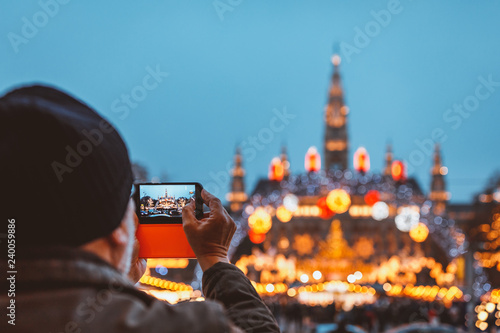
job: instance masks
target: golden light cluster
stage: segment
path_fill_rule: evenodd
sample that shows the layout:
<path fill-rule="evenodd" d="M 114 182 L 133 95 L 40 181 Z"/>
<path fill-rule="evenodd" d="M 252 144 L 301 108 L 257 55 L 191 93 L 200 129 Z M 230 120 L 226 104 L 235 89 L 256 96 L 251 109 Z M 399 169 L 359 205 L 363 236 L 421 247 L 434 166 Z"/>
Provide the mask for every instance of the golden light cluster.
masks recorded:
<path fill-rule="evenodd" d="M 426 257 L 414 257 L 402 259 L 398 256 L 393 256 L 386 261 L 381 263 L 378 267 L 374 267 L 371 271 L 363 276 L 363 283 L 378 283 L 382 284 L 386 282 L 390 282 L 396 284 L 400 284 L 404 285 L 415 284 L 417 281 L 416 275 L 420 273 L 425 268 L 430 269 L 429 276 L 434 279 L 439 286 L 455 284 L 456 275 L 458 273 L 458 265 L 454 260 L 445 267 L 444 269 L 441 263 L 436 262 L 434 258 Z"/>
<path fill-rule="evenodd" d="M 337 214 L 345 213 L 349 208 L 351 204 L 351 199 L 349 194 L 345 190 L 341 189 L 336 189 L 331 191 L 328 195 L 326 199 L 326 203 L 329 209 Z"/>
<path fill-rule="evenodd" d="M 147 276 L 145 275 L 140 279 L 140 283 L 143 284 L 148 285 L 167 290 L 176 291 L 191 291 L 193 290 L 191 286 L 182 283 L 178 283 L 171 281 L 165 280 L 160 278 L 156 278 L 151 276 Z"/>
<path fill-rule="evenodd" d="M 417 225 L 412 228 L 409 232 L 410 237 L 416 242 L 422 242 L 426 240 L 429 234 L 429 229 L 424 223 L 420 222 Z"/>
<path fill-rule="evenodd" d="M 272 219 L 270 214 L 266 212 L 266 211 L 263 207 L 259 207 L 248 217 L 248 224 L 251 230 L 258 234 L 264 234 L 268 232 L 271 228 L 272 224 Z"/>
<path fill-rule="evenodd" d="M 476 306 L 475 309 L 477 319 L 474 325 L 481 330 L 484 331 L 488 328 L 488 321 L 491 316 L 495 316 L 495 325 L 500 327 L 500 304 L 494 302 L 491 298 L 489 301 L 482 301 L 482 303 Z M 490 295 L 493 299 L 493 293 L 496 293 L 498 295 L 495 298 L 499 296 L 498 294 L 500 290 L 493 290 Z"/>
<path fill-rule="evenodd" d="M 487 268 L 495 268 L 500 272 L 500 253 L 499 249 L 500 245 L 500 213 L 496 212 L 492 215 L 491 224 L 484 223 L 478 226 L 475 231 L 479 234 L 484 241 L 483 246 L 485 252 L 475 252 L 474 257 L 480 266 Z"/>
<path fill-rule="evenodd" d="M 284 223 L 288 222 L 292 219 L 293 215 L 293 213 L 286 208 L 286 207 L 282 205 L 283 206 L 279 206 L 276 211 L 276 216 L 278 219 L 279 220 Z"/>
<path fill-rule="evenodd" d="M 490 268 L 496 267 L 497 270 L 500 271 L 500 252 L 490 253 L 492 252 L 475 252 L 474 254 L 474 258 L 478 263 L 481 267 Z"/>
<path fill-rule="evenodd" d="M 382 286 L 388 295 L 396 297 L 407 297 L 429 301 L 433 301 L 439 299 L 449 303 L 455 300 L 459 300 L 463 297 L 463 293 L 458 287 L 454 286 L 448 288 L 436 286 L 422 286 L 424 285 L 416 286 L 410 284 L 403 286 L 399 284 L 393 285 L 386 283 Z"/>
<path fill-rule="evenodd" d="M 484 249 L 489 251 L 494 250 L 500 247 L 500 213 L 495 213 L 492 217 L 492 224 L 482 224 L 477 228 L 477 232 L 484 235 L 483 236 L 485 239 L 484 245 Z"/>
<path fill-rule="evenodd" d="M 290 288 L 284 283 L 278 283 L 274 284 L 270 283 L 258 283 L 254 281 L 250 281 L 256 290 L 261 295 L 268 295 L 281 294 L 286 292 L 288 296 L 293 297 L 297 296 L 302 293 L 306 292 L 310 293 L 325 292 L 348 293 L 366 293 L 372 295 L 376 295 L 376 290 L 372 287 L 349 283 L 341 281 L 331 281 L 306 285 L 298 287 Z"/>

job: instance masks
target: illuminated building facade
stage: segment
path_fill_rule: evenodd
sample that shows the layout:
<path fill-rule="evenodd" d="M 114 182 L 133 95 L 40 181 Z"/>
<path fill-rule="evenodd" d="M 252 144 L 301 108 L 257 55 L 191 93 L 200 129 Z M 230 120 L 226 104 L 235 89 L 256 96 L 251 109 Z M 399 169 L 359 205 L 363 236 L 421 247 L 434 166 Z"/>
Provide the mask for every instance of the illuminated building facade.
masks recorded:
<path fill-rule="evenodd" d="M 357 149 L 353 155 L 353 168 L 349 167 L 349 145 L 347 123 L 349 109 L 345 106 L 340 71 L 340 56 L 333 55 L 333 74 L 324 115 L 325 124 L 323 160 L 316 148 L 311 147 L 305 157 L 305 174 L 290 174 L 290 163 L 284 147 L 280 156 L 272 160 L 268 179 L 261 179 L 246 201 L 231 200 L 243 181 L 243 170 L 233 174 L 233 183 L 228 198 L 232 215 L 248 236 L 235 245 L 233 260 L 260 289 L 262 294 L 291 290 L 289 295 L 307 294 L 307 287 L 317 283 L 316 288 L 325 288 L 325 284 L 349 283 L 349 289 L 357 283 L 368 287 L 383 286 L 386 292 L 393 295 L 419 293 L 421 289 L 403 289 L 407 286 L 421 286 L 429 298 L 459 299 L 467 292 L 475 276 L 466 270 L 471 267 L 465 230 L 475 217 L 472 205 L 450 205 L 445 179 L 448 169 L 443 165 L 440 147 L 436 145 L 431 171 L 432 178 L 429 195 L 424 193 L 415 179 L 406 176 L 406 162 L 393 159 L 392 146 L 388 145 L 381 173 L 370 172 L 369 153 L 363 148 Z M 235 169 L 241 168 L 241 156 L 236 155 Z M 297 285 L 304 285 L 302 291 Z"/>

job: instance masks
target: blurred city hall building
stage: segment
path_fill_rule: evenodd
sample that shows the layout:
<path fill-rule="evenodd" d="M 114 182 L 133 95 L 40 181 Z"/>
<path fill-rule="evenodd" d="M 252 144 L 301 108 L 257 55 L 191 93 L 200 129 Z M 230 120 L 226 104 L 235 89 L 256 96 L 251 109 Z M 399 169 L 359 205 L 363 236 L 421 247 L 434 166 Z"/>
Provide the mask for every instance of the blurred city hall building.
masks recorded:
<path fill-rule="evenodd" d="M 429 161 L 431 176 L 430 193 L 424 193 L 415 179 L 407 177 L 405 161 L 394 159 L 391 147 L 387 147 L 382 173 L 370 172 L 370 154 L 362 147 L 350 147 L 347 126 L 349 110 L 345 104 L 339 67 L 341 60 L 337 54 L 332 57 L 333 73 L 324 115 L 324 143 L 320 151 L 311 146 L 304 158 L 305 173 L 292 175 L 286 148 L 270 164 L 268 179 L 261 179 L 250 194 L 245 191 L 243 159 L 240 150 L 236 151 L 230 191 L 227 195 L 228 207 L 238 226 L 231 248 L 232 260 L 249 278 L 262 296 L 281 295 L 309 305 L 326 305 L 334 302 L 348 309 L 355 305 L 372 303 L 382 294 L 430 301 L 439 300 L 447 304 L 457 301 L 475 300 L 498 303 L 500 292 L 493 287 L 500 287 L 500 252 L 496 251 L 500 244 L 500 200 L 499 183 L 495 181 L 470 204 L 450 204 L 446 184 L 447 168 L 443 165 L 440 147 L 436 144 L 434 155 Z M 170 265 L 192 268 L 177 276 L 187 282 L 177 286 L 186 290 L 184 296 L 198 295 L 200 272 L 194 270 L 194 281 L 189 284 L 190 278 L 185 274 L 193 274 L 194 266 L 186 261 L 170 259 Z M 162 285 L 163 279 L 157 268 L 140 281 L 151 286 Z M 167 262 L 159 260 L 150 263 L 151 267 L 168 267 Z M 168 280 L 158 289 L 175 290 L 166 286 L 173 282 Z"/>

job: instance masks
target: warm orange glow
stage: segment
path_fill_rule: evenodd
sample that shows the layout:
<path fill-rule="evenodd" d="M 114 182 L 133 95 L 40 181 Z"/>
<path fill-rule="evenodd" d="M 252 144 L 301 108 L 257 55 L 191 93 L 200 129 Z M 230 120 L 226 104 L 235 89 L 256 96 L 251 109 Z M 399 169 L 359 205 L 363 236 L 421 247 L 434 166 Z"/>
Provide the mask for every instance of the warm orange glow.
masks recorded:
<path fill-rule="evenodd" d="M 369 171 L 370 167 L 370 160 L 369 155 L 365 148 L 363 147 L 359 147 L 354 154 L 354 158 L 353 162 L 354 168 L 357 171 L 361 173 L 365 173 Z"/>
<path fill-rule="evenodd" d="M 380 201 L 380 194 L 378 191 L 374 190 L 369 190 L 371 191 L 368 191 L 364 198 L 365 201 L 367 205 L 372 206 L 377 202 Z"/>
<path fill-rule="evenodd" d="M 258 207 L 252 214 L 248 219 L 248 224 L 251 230 L 258 234 L 263 234 L 267 233 L 270 229 L 272 225 L 272 218 L 262 207 Z"/>
<path fill-rule="evenodd" d="M 320 155 L 317 150 L 316 147 L 310 147 L 307 152 L 305 156 L 305 168 L 307 172 L 316 172 L 320 170 L 321 168 L 321 159 Z"/>
<path fill-rule="evenodd" d="M 263 242 L 265 240 L 266 236 L 267 235 L 263 234 L 257 233 L 252 230 L 250 230 L 248 234 L 249 234 L 250 241 L 255 244 L 259 244 Z"/>
<path fill-rule="evenodd" d="M 150 258 L 147 262 L 147 267 L 150 268 L 154 268 L 158 266 L 162 266 L 168 268 L 185 268 L 189 265 L 189 260 L 187 259 L 173 259 L 169 258 L 165 259 Z"/>
<path fill-rule="evenodd" d="M 283 179 L 284 175 L 284 169 L 282 161 L 277 157 L 276 157 L 272 159 L 269 170 L 269 180 L 277 181 L 281 181 Z"/>
<path fill-rule="evenodd" d="M 280 221 L 284 223 L 289 222 L 292 218 L 293 214 L 287 209 L 283 206 L 279 206 L 276 211 L 276 216 Z"/>
<path fill-rule="evenodd" d="M 317 206 L 320 210 L 320 212 L 319 216 L 324 219 L 329 219 L 335 215 L 335 211 L 334 213 L 328 206 L 326 202 L 327 198 L 325 197 L 321 197 L 317 202 Z"/>
<path fill-rule="evenodd" d="M 335 213 L 340 214 L 346 212 L 349 208 L 351 201 L 349 194 L 344 190 L 340 189 L 336 189 L 331 191 L 328 195 L 326 199 L 326 203 L 329 209 Z"/>
<path fill-rule="evenodd" d="M 406 178 L 406 169 L 404 163 L 404 162 L 397 160 L 392 163 L 391 174 L 392 172 L 392 178 L 396 181 L 404 181 Z"/>
<path fill-rule="evenodd" d="M 412 228 L 409 232 L 410 237 L 416 242 L 422 242 L 426 240 L 428 236 L 429 232 L 428 228 L 425 224 L 420 222 L 416 226 Z"/>

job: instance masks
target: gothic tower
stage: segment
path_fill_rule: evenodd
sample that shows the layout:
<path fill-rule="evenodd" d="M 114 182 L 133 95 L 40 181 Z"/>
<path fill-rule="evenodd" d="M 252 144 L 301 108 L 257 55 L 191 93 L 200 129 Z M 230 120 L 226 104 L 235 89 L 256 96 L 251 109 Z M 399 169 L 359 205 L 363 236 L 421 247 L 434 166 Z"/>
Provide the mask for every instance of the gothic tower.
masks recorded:
<path fill-rule="evenodd" d="M 284 171 L 283 178 L 283 179 L 287 180 L 289 178 L 290 174 L 290 163 L 288 159 L 287 150 L 285 145 L 283 145 L 280 157 L 283 167 L 283 173 Z"/>
<path fill-rule="evenodd" d="M 230 204 L 230 209 L 234 212 L 239 211 L 242 207 L 243 203 L 247 200 L 247 196 L 245 192 L 244 179 L 245 171 L 242 166 L 242 158 L 240 148 L 238 147 L 235 154 L 234 161 L 234 166 L 231 172 L 232 179 L 231 186 L 231 191 L 227 194 L 226 198 Z"/>
<path fill-rule="evenodd" d="M 389 145 L 387 145 L 387 149 L 385 157 L 385 165 L 383 174 L 386 176 L 391 176 L 392 172 L 392 166 L 393 158 L 392 147 L 389 143 Z"/>
<path fill-rule="evenodd" d="M 434 159 L 434 163 L 431 172 L 432 179 L 431 182 L 431 191 L 428 198 L 434 202 L 434 213 L 438 215 L 443 214 L 446 208 L 446 202 L 448 201 L 449 195 L 446 191 L 446 185 L 444 175 L 448 174 L 447 173 L 447 168 L 442 165 L 442 161 L 440 149 L 439 144 L 436 144 L 435 148 Z"/>
<path fill-rule="evenodd" d="M 324 141 L 324 166 L 325 170 L 336 169 L 346 170 L 348 166 L 348 149 L 347 120 L 348 108 L 344 104 L 343 91 L 341 83 L 341 78 L 339 72 L 339 66 L 341 59 L 339 55 L 335 54 L 332 58 L 332 62 L 334 67 L 328 101 L 325 112 L 325 121 L 326 125 Z"/>

